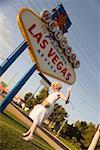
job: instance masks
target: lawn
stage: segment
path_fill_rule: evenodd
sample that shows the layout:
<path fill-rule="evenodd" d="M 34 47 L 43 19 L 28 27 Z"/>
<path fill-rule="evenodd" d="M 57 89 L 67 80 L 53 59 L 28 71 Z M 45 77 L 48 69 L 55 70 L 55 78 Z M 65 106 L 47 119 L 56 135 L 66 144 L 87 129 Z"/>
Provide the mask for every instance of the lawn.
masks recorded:
<path fill-rule="evenodd" d="M 7 143 L 8 147 L 7 145 L 7 150 L 29 150 L 34 149 L 39 150 L 37 149 L 42 150 L 52 150 L 54 149 L 40 137 L 36 135 L 33 136 L 35 137 L 34 140 L 31 142 L 25 142 L 22 138 L 22 133 L 26 131 L 28 128 L 28 126 L 24 124 L 23 123 L 22 121 L 17 118 L 11 113 L 5 110 L 3 115 L 2 113 L 1 115 L 1 119 L 0 117 L 1 123 L 0 127 L 1 132 L 0 133 L 1 133 L 0 137 L 1 137 L 0 145 L 1 145 L 2 150 L 4 149 L 5 150 L 5 146 Z M 59 141 L 60 140 L 72 150 L 77 150 L 77 148 L 67 141 L 61 137 L 59 137 Z M 14 147 L 15 146 L 17 147 Z"/>
<path fill-rule="evenodd" d="M 59 137 L 59 141 L 60 140 L 72 150 L 78 150 L 78 149 L 66 140 L 61 137 Z"/>
<path fill-rule="evenodd" d="M 23 123 L 19 120 L 16 118 L 11 114 L 7 112 L 5 113 L 0 115 L 0 149 L 5 150 L 53 150 L 53 148 L 49 145 L 40 137 L 36 135 L 34 135 L 34 139 L 30 142 L 26 142 L 22 139 L 22 135 L 23 131 L 25 131 L 27 128 L 27 126 L 23 126 Z"/>
<path fill-rule="evenodd" d="M 72 150 L 78 150 L 76 147 L 66 140 L 59 136 L 59 140 L 67 146 Z M 20 109 L 20 111 L 21 111 L 26 114 L 24 115 L 27 115 L 27 112 L 22 111 L 23 109 L 18 106 L 14 104 L 12 104 L 16 106 L 14 107 L 18 107 L 16 108 Z M 50 131 L 49 128 L 47 128 L 49 131 L 50 132 L 55 136 L 54 132 Z M 44 126 L 45 128 L 45 123 Z"/>

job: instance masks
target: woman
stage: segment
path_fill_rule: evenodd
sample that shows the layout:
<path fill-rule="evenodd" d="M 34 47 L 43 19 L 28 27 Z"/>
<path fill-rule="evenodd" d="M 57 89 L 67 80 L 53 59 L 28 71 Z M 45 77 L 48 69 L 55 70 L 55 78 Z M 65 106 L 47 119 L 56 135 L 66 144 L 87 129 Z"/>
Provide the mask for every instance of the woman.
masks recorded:
<path fill-rule="evenodd" d="M 67 96 L 64 96 L 61 92 L 60 94 L 60 89 L 62 88 L 61 84 L 57 82 L 53 82 L 51 85 L 52 89 L 53 89 L 53 93 L 51 94 L 46 98 L 45 99 L 41 104 L 36 105 L 30 113 L 29 116 L 33 121 L 33 123 L 29 130 L 25 133 L 23 133 L 23 139 L 26 141 L 30 141 L 32 138 L 32 136 L 35 131 L 37 127 L 38 125 L 39 127 L 42 123 L 44 121 L 50 116 L 53 111 L 55 102 L 60 98 L 64 100 L 67 105 L 70 96 L 71 90 L 72 89 L 67 89 Z"/>

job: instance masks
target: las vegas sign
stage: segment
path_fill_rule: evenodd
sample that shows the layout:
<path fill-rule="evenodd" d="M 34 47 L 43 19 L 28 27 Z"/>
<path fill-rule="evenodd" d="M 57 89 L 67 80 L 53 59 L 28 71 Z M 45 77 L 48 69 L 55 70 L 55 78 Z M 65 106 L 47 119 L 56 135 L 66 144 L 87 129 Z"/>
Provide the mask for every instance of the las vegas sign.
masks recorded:
<path fill-rule="evenodd" d="M 64 48 L 66 49 L 67 41 L 63 36 L 61 32 L 62 31 L 57 30 L 57 28 L 53 22 L 52 20 L 51 22 L 49 17 L 49 22 L 50 20 L 49 24 L 42 20 L 40 15 L 37 14 L 30 9 L 26 8 L 22 8 L 19 12 L 18 16 L 17 17 L 18 23 L 24 38 L 29 44 L 29 52 L 31 57 L 33 61 L 35 60 L 38 67 L 38 70 L 50 76 L 60 80 L 64 82 L 69 84 L 73 84 L 75 82 L 76 78 L 75 72 L 74 70 L 76 67 L 77 69 L 79 64 L 76 60 L 76 56 L 74 53 L 72 57 L 72 53 L 69 58 L 66 56 L 69 55 L 71 51 L 71 47 L 67 48 L 67 49 L 64 54 Z M 72 62 L 73 62 L 74 66 L 73 68 Z M 56 36 L 55 37 L 55 38 L 52 37 Z M 60 45 L 58 44 L 59 42 L 60 44 Z"/>

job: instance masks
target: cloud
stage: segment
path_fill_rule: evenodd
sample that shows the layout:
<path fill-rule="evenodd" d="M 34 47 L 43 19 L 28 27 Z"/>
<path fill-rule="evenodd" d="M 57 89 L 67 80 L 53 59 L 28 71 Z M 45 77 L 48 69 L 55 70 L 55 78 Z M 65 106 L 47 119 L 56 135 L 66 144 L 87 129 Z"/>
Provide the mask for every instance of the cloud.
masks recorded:
<path fill-rule="evenodd" d="M 10 25 L 7 18 L 4 14 L 0 13 L 0 56 L 3 56 L 4 54 L 5 49 L 9 51 L 11 51 L 13 49 L 12 42 L 12 36 L 10 28 Z"/>

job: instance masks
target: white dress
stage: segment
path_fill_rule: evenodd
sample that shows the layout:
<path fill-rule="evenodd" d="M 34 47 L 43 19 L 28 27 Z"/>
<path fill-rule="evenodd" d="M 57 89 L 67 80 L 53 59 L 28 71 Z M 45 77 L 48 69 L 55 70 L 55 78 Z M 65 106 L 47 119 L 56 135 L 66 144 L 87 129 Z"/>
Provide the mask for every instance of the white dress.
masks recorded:
<path fill-rule="evenodd" d="M 50 116 L 53 111 L 54 107 L 54 105 L 57 99 L 58 101 L 59 97 L 59 92 L 54 92 L 54 93 L 49 95 L 46 99 L 49 103 L 51 105 L 49 107 L 45 107 L 41 104 L 37 104 L 30 113 L 29 116 L 34 122 L 38 124 L 39 127 L 42 123 L 44 121 Z"/>

